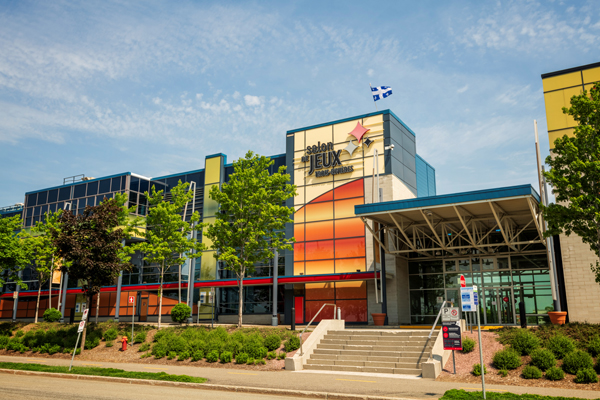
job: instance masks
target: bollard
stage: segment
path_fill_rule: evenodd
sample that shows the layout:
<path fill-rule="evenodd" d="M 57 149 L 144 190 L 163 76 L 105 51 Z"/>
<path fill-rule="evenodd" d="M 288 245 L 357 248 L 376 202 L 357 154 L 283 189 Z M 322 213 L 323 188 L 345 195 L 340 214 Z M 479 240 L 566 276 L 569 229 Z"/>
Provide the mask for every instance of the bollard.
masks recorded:
<path fill-rule="evenodd" d="M 296 328 L 295 327 L 295 309 L 294 306 L 291 310 L 291 329 L 293 332 Z"/>
<path fill-rule="evenodd" d="M 341 317 L 341 308 L 338 307 L 337 310 L 337 319 L 339 320 L 343 319 Z"/>
<path fill-rule="evenodd" d="M 526 316 L 525 303 L 523 302 L 519 302 L 519 312 L 520 318 L 521 328 L 527 328 L 527 320 Z"/>

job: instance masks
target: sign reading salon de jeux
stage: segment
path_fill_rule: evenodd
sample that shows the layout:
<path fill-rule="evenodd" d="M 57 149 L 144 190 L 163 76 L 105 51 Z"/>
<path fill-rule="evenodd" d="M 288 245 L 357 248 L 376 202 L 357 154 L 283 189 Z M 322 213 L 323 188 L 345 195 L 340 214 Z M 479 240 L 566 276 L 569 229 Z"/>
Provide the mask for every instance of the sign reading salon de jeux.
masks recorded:
<path fill-rule="evenodd" d="M 340 157 L 342 150 L 335 151 L 333 148 L 334 147 L 332 142 L 324 143 L 318 142 L 317 145 L 308 146 L 306 150 L 306 155 L 301 158 L 301 162 L 310 162 L 308 175 L 310 176 L 316 171 L 316 177 L 322 177 L 326 176 L 353 172 L 353 166 L 341 166 Z M 325 168 L 332 168 L 330 169 L 323 169 Z"/>

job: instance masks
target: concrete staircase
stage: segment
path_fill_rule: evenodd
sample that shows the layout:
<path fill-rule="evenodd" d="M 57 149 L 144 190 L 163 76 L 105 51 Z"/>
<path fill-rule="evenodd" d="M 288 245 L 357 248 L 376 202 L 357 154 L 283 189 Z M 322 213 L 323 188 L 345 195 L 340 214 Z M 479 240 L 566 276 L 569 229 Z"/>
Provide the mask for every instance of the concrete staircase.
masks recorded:
<path fill-rule="evenodd" d="M 422 372 L 421 364 L 427 360 L 430 354 L 437 335 L 437 331 L 428 339 L 429 331 L 419 330 L 403 330 L 391 331 L 366 329 L 364 330 L 343 330 L 329 331 L 319 343 L 303 368 L 309 370 L 320 370 L 354 372 L 384 373 L 420 376 Z"/>

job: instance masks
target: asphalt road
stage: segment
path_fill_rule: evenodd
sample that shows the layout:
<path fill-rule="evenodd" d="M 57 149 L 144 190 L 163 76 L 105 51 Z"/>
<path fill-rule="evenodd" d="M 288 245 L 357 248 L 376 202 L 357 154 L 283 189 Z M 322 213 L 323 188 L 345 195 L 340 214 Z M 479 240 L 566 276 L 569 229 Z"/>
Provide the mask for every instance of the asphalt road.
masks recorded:
<path fill-rule="evenodd" d="M 324 371 L 304 372 L 247 370 L 243 369 L 149 364 L 95 362 L 75 360 L 74 365 L 117 368 L 129 371 L 157 372 L 164 371 L 171 374 L 182 374 L 207 378 L 210 384 L 322 392 L 367 395 L 374 395 L 415 399 L 437 399 L 450 389 L 464 389 L 470 391 L 481 391 L 481 385 L 466 383 L 440 382 L 428 379 L 404 379 L 397 377 L 393 378 L 386 374 L 366 375 L 354 375 L 339 373 L 328 373 Z M 534 394 L 595 399 L 599 397 L 596 391 L 500 385 L 486 385 L 486 389 L 490 391 Z M 46 365 L 69 365 L 70 360 L 36 357 L 20 357 L 0 356 L 0 361 L 38 363 Z M 0 374 L 0 399 L 4 399 L 2 382 L 10 381 L 16 376 Z M 204 396 L 203 390 L 191 390 L 199 396 Z M 150 390 L 168 390 L 169 388 L 150 387 Z M 103 383 L 108 387 L 114 383 Z"/>
<path fill-rule="evenodd" d="M 90 400 L 137 400 L 142 399 L 147 400 L 186 399 L 239 400 L 299 399 L 297 397 L 272 396 L 261 394 L 253 394 L 171 387 L 126 384 L 110 382 L 92 381 L 79 381 L 75 380 L 45 377 L 34 377 L 0 374 L 0 399 L 7 400 L 79 400 L 83 399 Z"/>

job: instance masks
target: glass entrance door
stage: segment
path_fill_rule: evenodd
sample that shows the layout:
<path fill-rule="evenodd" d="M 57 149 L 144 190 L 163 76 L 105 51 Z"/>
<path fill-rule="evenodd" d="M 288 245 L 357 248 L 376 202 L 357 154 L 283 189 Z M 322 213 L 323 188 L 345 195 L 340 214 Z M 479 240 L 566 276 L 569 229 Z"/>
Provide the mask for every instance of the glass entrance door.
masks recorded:
<path fill-rule="evenodd" d="M 498 324 L 501 325 L 509 325 L 514 324 L 514 311 L 513 306 L 514 302 L 511 288 L 483 288 L 483 318 L 486 325 Z"/>

